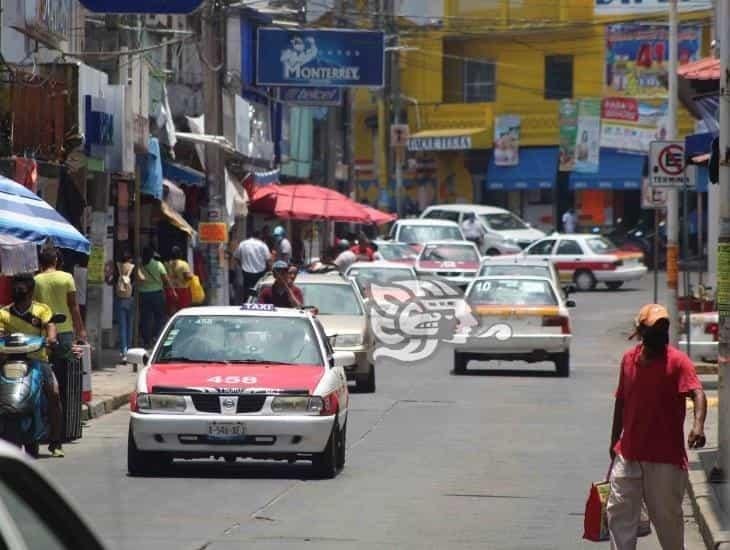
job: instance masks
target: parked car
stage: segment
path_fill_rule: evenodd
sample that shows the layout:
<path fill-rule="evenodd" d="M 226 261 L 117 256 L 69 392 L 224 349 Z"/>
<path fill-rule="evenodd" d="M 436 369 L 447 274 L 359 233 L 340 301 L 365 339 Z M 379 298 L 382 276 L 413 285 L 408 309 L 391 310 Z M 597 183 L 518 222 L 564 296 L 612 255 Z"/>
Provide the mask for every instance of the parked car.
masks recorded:
<path fill-rule="evenodd" d="M 647 269 L 642 262 L 642 253 L 621 251 L 609 240 L 599 235 L 589 234 L 559 234 L 555 233 L 531 245 L 520 255 L 539 259 L 550 260 L 556 265 L 562 281 L 573 281 L 579 291 L 593 290 L 600 281 L 612 290 L 618 289 L 626 282 L 637 280 L 646 275 Z"/>
<path fill-rule="evenodd" d="M 374 262 L 357 262 L 348 268 L 345 274 L 348 278 L 354 280 L 362 298 L 367 301 L 371 296 L 370 286 L 374 284 L 386 286 L 395 281 L 413 280 L 417 279 L 415 268 L 399 263 L 380 261 Z"/>
<path fill-rule="evenodd" d="M 719 340 L 719 314 L 716 310 L 715 312 L 693 313 L 690 314 L 689 346 L 690 357 L 696 361 L 717 362 L 718 358 Z M 679 347 L 682 351 L 687 352 L 688 345 L 687 336 L 687 329 L 684 315 L 682 313 Z"/>
<path fill-rule="evenodd" d="M 461 224 L 467 214 L 473 213 L 482 224 L 486 232 L 486 237 L 481 252 L 487 255 L 513 254 L 525 248 L 537 240 L 544 237 L 545 233 L 532 227 L 526 222 L 507 210 L 493 206 L 466 204 L 443 204 L 429 207 L 421 214 L 421 219 L 435 219 L 448 220 Z"/>
<path fill-rule="evenodd" d="M 475 244 L 469 241 L 433 241 L 424 244 L 416 262 L 415 269 L 419 278 L 437 278 L 462 289 L 466 288 L 476 275 L 479 269 L 481 257 Z"/>
<path fill-rule="evenodd" d="M 498 257 L 489 256 L 482 259 L 481 266 L 477 276 L 479 277 L 500 276 L 525 276 L 546 277 L 551 279 L 557 288 L 561 288 L 565 297 L 574 291 L 575 287 L 573 283 L 569 283 L 561 282 L 559 273 L 552 261 L 521 256 L 514 256 Z"/>
<path fill-rule="evenodd" d="M 421 219 L 402 219 L 395 222 L 391 228 L 390 233 L 390 239 L 396 242 L 405 243 L 412 246 L 418 253 L 422 245 L 427 242 L 438 241 L 461 241 L 465 240 L 463 233 L 460 227 L 457 223 L 443 220 Z"/>
<path fill-rule="evenodd" d="M 414 264 L 418 254 L 409 244 L 394 241 L 376 240 L 372 242 L 378 247 L 378 251 L 381 255 L 384 261 L 393 262 L 410 265 Z"/>

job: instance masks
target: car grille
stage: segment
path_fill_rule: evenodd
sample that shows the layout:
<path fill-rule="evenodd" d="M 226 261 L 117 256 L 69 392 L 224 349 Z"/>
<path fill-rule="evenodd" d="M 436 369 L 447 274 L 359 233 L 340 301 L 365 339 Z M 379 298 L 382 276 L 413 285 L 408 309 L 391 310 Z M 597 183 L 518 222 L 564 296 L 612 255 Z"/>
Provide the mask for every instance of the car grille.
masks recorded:
<path fill-rule="evenodd" d="M 198 395 L 192 395 L 192 401 L 197 411 L 209 413 L 221 413 L 219 396 L 216 394 L 200 394 Z"/>
<path fill-rule="evenodd" d="M 261 410 L 266 400 L 266 395 L 240 395 L 238 398 L 237 413 L 250 413 L 257 412 Z"/>

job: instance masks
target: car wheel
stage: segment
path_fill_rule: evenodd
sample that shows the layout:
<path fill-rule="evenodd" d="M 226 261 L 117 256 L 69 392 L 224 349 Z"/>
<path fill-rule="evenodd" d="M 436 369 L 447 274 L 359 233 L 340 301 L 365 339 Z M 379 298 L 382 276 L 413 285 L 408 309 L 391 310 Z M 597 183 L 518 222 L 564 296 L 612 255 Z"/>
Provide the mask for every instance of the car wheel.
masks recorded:
<path fill-rule="evenodd" d="M 315 454 L 312 459 L 312 465 L 315 475 L 322 479 L 331 479 L 335 477 L 337 472 L 337 449 L 338 445 L 337 440 L 340 438 L 336 419 L 326 446 L 323 452 Z"/>
<path fill-rule="evenodd" d="M 623 284 L 623 281 L 612 281 L 610 282 L 606 282 L 606 285 L 608 289 L 613 290 L 617 290 L 621 288 Z"/>
<path fill-rule="evenodd" d="M 136 445 L 130 424 L 128 435 L 128 450 L 127 457 L 128 473 L 132 476 L 143 476 L 162 473 L 171 462 L 171 458 L 164 453 L 140 451 Z"/>
<path fill-rule="evenodd" d="M 580 270 L 575 273 L 574 277 L 574 281 L 578 289 L 582 291 L 587 291 L 595 289 L 596 285 L 596 280 L 594 276 L 590 271 L 586 270 Z"/>
<path fill-rule="evenodd" d="M 561 353 L 554 356 L 554 361 L 556 368 L 556 372 L 558 377 L 570 377 L 570 351 Z"/>
<path fill-rule="evenodd" d="M 346 441 L 347 421 L 339 432 L 337 454 L 336 465 L 339 470 L 341 470 L 344 468 L 346 461 Z"/>
<path fill-rule="evenodd" d="M 498 249 L 494 248 L 491 248 L 486 251 L 486 255 L 491 256 L 497 256 L 501 255 L 501 253 Z"/>
<path fill-rule="evenodd" d="M 374 365 L 370 364 L 368 368 L 368 371 L 366 375 L 361 375 L 356 378 L 356 387 L 359 392 L 366 393 L 376 393 L 375 370 Z"/>
<path fill-rule="evenodd" d="M 454 358 L 454 370 L 455 374 L 465 374 L 467 369 L 468 360 L 467 356 L 461 353 L 455 353 Z"/>

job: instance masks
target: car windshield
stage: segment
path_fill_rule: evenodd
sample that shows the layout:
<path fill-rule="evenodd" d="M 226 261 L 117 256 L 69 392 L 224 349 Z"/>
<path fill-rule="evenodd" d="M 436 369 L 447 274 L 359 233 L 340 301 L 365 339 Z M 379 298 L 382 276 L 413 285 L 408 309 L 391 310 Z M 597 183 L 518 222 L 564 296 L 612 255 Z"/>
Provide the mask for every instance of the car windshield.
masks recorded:
<path fill-rule="evenodd" d="M 304 305 L 313 307 L 318 310 L 318 315 L 328 315 L 359 316 L 364 315 L 364 311 L 353 287 L 349 284 L 305 283 L 296 283 L 302 292 L 304 300 Z"/>
<path fill-rule="evenodd" d="M 424 243 L 429 241 L 450 240 L 463 240 L 463 236 L 459 228 L 455 226 L 409 226 L 405 225 L 400 231 L 398 241 L 406 243 Z"/>
<path fill-rule="evenodd" d="M 521 219 L 510 213 L 506 212 L 504 213 L 490 214 L 482 215 L 481 217 L 486 223 L 488 227 L 496 231 L 507 230 L 515 230 L 528 229 L 528 227 Z"/>
<path fill-rule="evenodd" d="M 427 261 L 479 262 L 479 258 L 478 254 L 474 247 L 470 246 L 465 246 L 440 245 L 436 246 L 428 246 L 424 248 L 420 260 Z"/>
<path fill-rule="evenodd" d="M 155 363 L 175 363 L 186 362 L 209 363 L 228 363 L 245 362 L 323 365 L 319 346 L 310 322 L 303 318 L 260 316 L 183 316 L 176 319 L 162 338 L 162 345 L 155 359 Z"/>
<path fill-rule="evenodd" d="M 390 261 L 416 259 L 417 254 L 408 244 L 402 243 L 390 243 L 386 244 L 379 244 L 378 249 L 384 260 Z"/>
<path fill-rule="evenodd" d="M 611 241 L 603 237 L 596 237 L 587 240 L 588 247 L 596 254 L 605 254 L 614 252 L 618 249 Z"/>
<path fill-rule="evenodd" d="M 514 264 L 509 264 L 505 265 L 486 265 L 482 266 L 478 276 L 534 276 L 551 278 L 552 275 L 549 267 L 545 266 L 526 265 Z"/>
<path fill-rule="evenodd" d="M 369 289 L 371 284 L 386 286 L 393 282 L 416 279 L 414 273 L 409 269 L 385 268 L 368 267 L 366 268 L 357 268 L 351 269 L 347 275 L 355 280 L 362 295 L 369 294 Z"/>
<path fill-rule="evenodd" d="M 467 296 L 467 300 L 470 305 L 538 306 L 543 305 L 557 305 L 557 299 L 549 282 L 541 280 L 499 279 L 490 279 L 492 280 L 477 281 L 470 290 Z"/>

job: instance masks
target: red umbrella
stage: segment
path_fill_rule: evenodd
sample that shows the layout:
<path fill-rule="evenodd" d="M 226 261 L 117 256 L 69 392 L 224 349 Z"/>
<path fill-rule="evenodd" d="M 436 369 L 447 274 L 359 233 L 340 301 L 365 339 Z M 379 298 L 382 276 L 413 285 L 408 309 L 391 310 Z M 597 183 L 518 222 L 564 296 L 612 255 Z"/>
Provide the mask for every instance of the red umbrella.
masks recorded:
<path fill-rule="evenodd" d="M 392 221 L 388 215 L 360 204 L 342 194 L 327 188 L 310 184 L 295 184 L 291 185 L 268 185 L 255 188 L 250 199 L 249 207 L 251 211 L 271 214 L 283 219 L 308 220 L 325 220 L 366 224 L 379 224 Z"/>
<path fill-rule="evenodd" d="M 383 225 L 394 221 L 398 218 L 397 214 L 386 213 L 366 205 L 360 205 L 368 214 L 371 220 L 371 223 L 375 225 Z"/>

